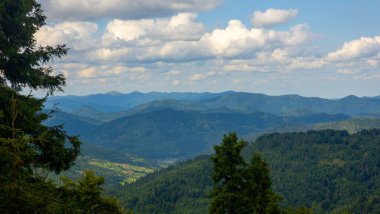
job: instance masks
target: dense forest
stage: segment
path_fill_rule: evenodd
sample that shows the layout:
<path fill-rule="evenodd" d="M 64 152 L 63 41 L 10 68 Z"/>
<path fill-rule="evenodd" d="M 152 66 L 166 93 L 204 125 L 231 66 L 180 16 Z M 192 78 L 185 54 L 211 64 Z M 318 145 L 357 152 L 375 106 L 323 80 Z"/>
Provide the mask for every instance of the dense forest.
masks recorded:
<path fill-rule="evenodd" d="M 247 158 L 254 153 L 260 153 L 270 165 L 274 190 L 284 198 L 280 204 L 289 207 L 309 207 L 316 213 L 340 213 L 346 211 L 354 213 L 378 213 L 380 209 L 380 182 L 379 178 L 380 156 L 380 129 L 364 130 L 351 135 L 344 131 L 336 131 L 330 130 L 264 135 L 248 145 L 242 155 Z M 210 178 L 212 167 L 210 156 L 201 156 L 193 159 L 148 175 L 134 183 L 127 185 L 123 188 L 114 189 L 112 193 L 117 195 L 125 206 L 130 207 L 142 213 L 150 213 L 155 209 L 157 213 L 206 213 L 212 183 Z"/>

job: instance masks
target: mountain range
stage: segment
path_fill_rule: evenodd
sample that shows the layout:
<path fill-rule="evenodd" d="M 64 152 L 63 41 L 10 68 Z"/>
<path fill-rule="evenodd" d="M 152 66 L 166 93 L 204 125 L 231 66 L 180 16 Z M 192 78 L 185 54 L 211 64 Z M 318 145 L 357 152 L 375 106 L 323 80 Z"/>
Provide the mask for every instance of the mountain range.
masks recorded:
<path fill-rule="evenodd" d="M 303 97 L 298 95 L 270 96 L 261 94 L 226 91 L 221 93 L 161 93 L 157 92 L 145 93 L 135 92 L 128 94 L 112 93 L 83 96 L 64 96 L 52 97 L 47 100 L 46 110 L 57 104 L 58 110 L 45 124 L 52 125 L 63 124 L 69 134 L 80 135 L 86 155 L 91 154 L 97 157 L 100 155 L 104 158 L 112 154 L 124 156 L 127 154 L 134 157 L 142 157 L 148 160 L 157 161 L 167 159 L 183 159 L 210 152 L 213 146 L 218 143 L 224 134 L 232 131 L 249 140 L 253 140 L 257 136 L 264 133 L 298 127 L 302 129 L 326 129 L 330 126 L 321 124 L 341 122 L 346 121 L 352 118 L 376 119 L 380 113 L 380 99 L 376 98 L 350 96 L 340 99 L 330 99 Z M 106 155 L 101 155 L 101 150 L 107 151 Z M 377 125 L 376 121 L 373 125 Z"/>
<path fill-rule="evenodd" d="M 261 152 L 273 169 L 274 188 L 286 198 L 283 203 L 292 206 L 303 206 L 310 207 L 318 213 L 360 209 L 360 204 L 367 203 L 369 209 L 379 210 L 375 206 L 377 198 L 373 183 L 376 179 L 377 156 L 378 144 L 374 141 L 362 141 L 370 137 L 367 132 L 359 132 L 364 129 L 380 128 L 380 97 L 362 97 L 350 96 L 340 99 L 330 99 L 303 97 L 298 95 L 270 96 L 262 94 L 227 91 L 222 93 L 144 93 L 136 92 L 125 94 L 115 92 L 85 96 L 70 96 L 52 97 L 47 100 L 45 112 L 52 112 L 51 117 L 44 123 L 50 126 L 62 125 L 69 134 L 79 136 L 83 143 L 81 149 L 82 155 L 72 169 L 65 174 L 75 179 L 85 169 L 91 169 L 106 179 L 106 189 L 108 193 L 119 198 L 125 206 L 141 213 L 190 213 L 206 213 L 209 201 L 207 196 L 211 183 L 209 173 L 211 169 L 210 158 L 214 145 L 219 144 L 224 134 L 234 131 L 242 138 L 251 142 L 245 151 L 246 157 L 255 152 Z M 272 133 L 305 132 L 311 130 L 328 130 L 328 131 L 286 134 L 264 134 Z M 359 166 L 368 167 L 369 177 Z M 366 157 L 370 154 L 374 163 L 369 163 Z M 356 199 L 353 203 L 349 203 L 351 195 Z M 331 129 L 349 131 L 345 132 L 331 131 Z M 355 191 L 356 186 L 364 191 Z M 189 161 L 180 162 L 190 158 L 195 158 Z M 338 189 L 345 189 L 344 194 Z"/>

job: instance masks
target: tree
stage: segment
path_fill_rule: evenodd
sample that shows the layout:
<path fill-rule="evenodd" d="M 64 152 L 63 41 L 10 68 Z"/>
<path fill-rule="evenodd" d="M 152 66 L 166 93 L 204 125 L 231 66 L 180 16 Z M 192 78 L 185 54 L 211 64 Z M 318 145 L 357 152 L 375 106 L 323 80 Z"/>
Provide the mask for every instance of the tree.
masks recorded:
<path fill-rule="evenodd" d="M 80 141 L 74 136 L 68 136 L 61 126 L 49 127 L 43 125 L 42 121 L 48 118 L 48 114 L 42 112 L 45 99 L 39 99 L 30 94 L 25 96 L 22 90 L 47 90 L 47 95 L 51 95 L 55 91 L 60 91 L 65 84 L 64 76 L 60 74 L 54 75 L 52 69 L 48 64 L 55 57 L 59 58 L 66 54 L 67 50 L 63 44 L 55 47 L 45 46 L 38 46 L 33 34 L 46 23 L 40 4 L 33 0 L 0 0 L 0 161 L 1 165 L 0 172 L 0 199 L 3 203 L 0 207 L 2 213 L 15 212 L 19 209 L 34 210 L 44 206 L 46 199 L 43 194 L 48 195 L 41 189 L 51 189 L 51 185 L 44 181 L 50 171 L 58 173 L 69 168 L 80 153 Z M 22 213 L 26 210 L 18 210 Z"/>
<path fill-rule="evenodd" d="M 211 178 L 214 184 L 211 195 L 212 199 L 209 209 L 209 213 L 226 213 L 230 214 L 239 213 L 239 210 L 242 206 L 243 201 L 241 200 L 241 196 L 243 185 L 243 175 L 246 164 L 240 154 L 241 151 L 246 144 L 244 141 L 238 141 L 236 133 L 230 133 L 229 135 L 225 135 L 220 146 L 214 146 L 215 151 L 215 155 L 210 158 L 214 164 L 214 170 Z"/>
<path fill-rule="evenodd" d="M 215 146 L 215 155 L 211 157 L 214 165 L 214 170 L 212 175 L 213 187 L 211 194 L 211 203 L 209 209 L 209 213 L 235 214 L 254 213 L 262 214 L 271 213 L 280 213 L 277 203 L 280 197 L 273 192 L 271 188 L 271 183 L 269 175 L 269 168 L 266 162 L 262 160 L 259 154 L 254 155 L 250 164 L 247 164 L 240 153 L 246 144 L 243 140 L 238 140 L 236 133 L 230 133 L 229 135 L 225 135 L 220 146 Z"/>
<path fill-rule="evenodd" d="M 246 203 L 247 213 L 255 213 L 259 214 L 272 213 L 280 213 L 277 202 L 282 198 L 275 194 L 271 188 L 271 182 L 269 170 L 269 165 L 263 160 L 259 154 L 254 154 L 251 160 L 250 165 L 246 168 L 244 176 L 246 181 L 244 191 L 244 195 Z"/>
<path fill-rule="evenodd" d="M 61 90 L 65 84 L 65 80 L 63 74 L 53 75 L 53 69 L 47 65 L 55 56 L 59 58 L 67 54 L 67 48 L 63 45 L 57 45 L 56 47 L 46 46 L 38 46 L 34 37 L 39 28 L 45 25 L 45 16 L 41 8 L 41 5 L 34 0 L 0 0 L 0 84 L 10 84 L 12 88 L 19 92 L 26 86 L 34 90 L 39 89 L 47 89 L 50 95 L 57 90 Z"/>
<path fill-rule="evenodd" d="M 55 57 L 60 58 L 67 53 L 66 45 L 48 46 L 38 46 L 34 37 L 35 32 L 45 24 L 45 18 L 40 4 L 33 0 L 0 0 L 0 167 L 0 213 L 55 213 L 65 211 L 65 203 L 76 201 L 85 202 L 87 204 L 78 204 L 88 210 L 92 209 L 99 213 L 119 213 L 120 210 L 113 201 L 100 197 L 100 190 L 99 185 L 103 183 L 100 178 L 88 175 L 76 189 L 74 184 L 57 188 L 54 183 L 46 179 L 51 171 L 57 173 L 70 168 L 80 153 L 80 142 L 76 136 L 70 136 L 63 130 L 62 126 L 48 127 L 41 123 L 49 117 L 49 114 L 43 112 L 43 106 L 47 96 L 51 95 L 56 91 L 61 91 L 66 82 L 63 74 L 54 74 L 52 68 L 48 65 Z M 25 90 L 46 90 L 46 97 L 41 99 L 37 98 L 31 94 L 25 96 Z M 82 194 L 82 190 L 87 190 L 94 196 L 88 200 L 87 196 Z M 68 192 L 74 197 L 60 198 Z"/>
<path fill-rule="evenodd" d="M 45 17 L 42 12 L 41 5 L 34 0 L 1 0 L 0 6 L 0 105 L 2 112 L 1 124 L 13 131 L 9 132 L 2 130 L 0 137 L 4 139 L 13 139 L 27 136 L 28 140 L 28 149 L 33 151 L 33 157 L 25 163 L 26 167 L 42 168 L 59 173 L 60 171 L 68 169 L 79 153 L 79 142 L 76 137 L 68 136 L 62 129 L 62 127 L 47 127 L 41 124 L 43 120 L 47 119 L 48 115 L 42 112 L 43 104 L 46 99 L 38 99 L 31 95 L 22 95 L 20 92 L 24 89 L 28 88 L 32 90 L 42 89 L 46 89 L 48 94 L 52 94 L 54 91 L 61 90 L 65 83 L 64 78 L 62 74 L 53 75 L 51 66 L 46 65 L 55 57 L 60 57 L 66 54 L 67 50 L 64 45 L 59 45 L 55 47 L 48 46 L 44 47 L 37 45 L 33 35 L 39 28 L 45 24 Z M 66 147 L 71 144 L 71 148 Z"/>
<path fill-rule="evenodd" d="M 104 183 L 104 179 L 95 175 L 92 171 L 85 171 L 83 176 L 79 181 L 75 182 L 65 177 L 61 178 L 64 184 L 63 187 L 58 189 L 60 197 L 59 203 L 65 206 L 56 206 L 57 209 L 56 212 L 67 213 L 96 213 L 115 214 L 122 213 L 129 214 L 129 212 L 125 212 L 121 208 L 116 199 L 102 196 L 101 194 L 103 190 L 99 187 Z"/>

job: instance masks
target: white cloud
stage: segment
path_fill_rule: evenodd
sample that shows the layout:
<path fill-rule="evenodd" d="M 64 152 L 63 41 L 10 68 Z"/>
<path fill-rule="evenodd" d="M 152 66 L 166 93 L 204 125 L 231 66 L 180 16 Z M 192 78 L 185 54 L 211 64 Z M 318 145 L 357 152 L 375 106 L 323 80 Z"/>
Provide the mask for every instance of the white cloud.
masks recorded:
<path fill-rule="evenodd" d="M 268 9 L 264 12 L 260 11 L 255 11 L 252 17 L 252 24 L 256 27 L 268 27 L 285 23 L 287 22 L 298 15 L 298 10 L 296 9 L 283 10 L 279 9 L 275 9 L 271 8 L 272 9 Z"/>
<path fill-rule="evenodd" d="M 206 78 L 206 75 L 199 73 L 195 74 L 194 74 L 190 76 L 189 80 L 192 81 L 198 81 Z"/>
<path fill-rule="evenodd" d="M 178 70 L 171 70 L 162 74 L 165 76 L 169 76 L 168 77 L 172 76 L 176 76 L 180 74 L 182 72 Z"/>
<path fill-rule="evenodd" d="M 39 0 L 46 12 L 49 18 L 63 20 L 91 20 L 103 18 L 113 18 L 136 19 L 155 17 L 161 17 L 171 15 L 179 12 L 190 11 L 195 12 L 203 10 L 209 10 L 214 8 L 221 3 L 221 0 L 151 0 L 147 1 L 137 0 Z"/>
<path fill-rule="evenodd" d="M 109 21 L 104 30 L 98 28 L 97 24 L 89 22 L 65 22 L 52 26 L 47 26 L 43 28 L 35 35 L 39 43 L 51 45 L 65 42 L 71 50 L 67 61 L 93 63 L 113 63 L 126 62 L 130 63 L 175 62 L 200 61 L 210 59 L 237 59 L 256 58 L 263 52 L 272 53 L 275 49 L 289 51 L 288 57 L 302 56 L 308 43 L 313 36 L 306 25 L 297 25 L 286 31 L 280 31 L 256 28 L 249 28 L 238 20 L 230 20 L 227 27 L 223 29 L 217 28 L 210 32 L 206 32 L 204 24 L 196 21 L 197 15 L 193 13 L 180 13 L 169 18 L 133 20 L 126 20 L 116 19 Z"/>
<path fill-rule="evenodd" d="M 365 58 L 371 58 L 380 56 L 380 36 L 377 36 L 372 38 L 370 37 L 361 37 L 360 39 L 354 40 L 344 43 L 343 47 L 340 49 L 334 52 L 328 54 L 327 59 L 333 61 L 340 61 L 355 60 Z"/>
<path fill-rule="evenodd" d="M 304 70 L 309 69 L 320 69 L 327 64 L 323 59 L 315 58 L 309 57 L 311 58 L 302 58 L 302 57 L 300 58 L 292 59 L 290 64 L 289 67 L 291 69 L 300 69 Z"/>
<path fill-rule="evenodd" d="M 105 39 L 122 40 L 126 42 L 139 40 L 140 41 L 133 44 L 144 46 L 148 44 L 157 44 L 157 41 L 185 41 L 198 40 L 205 30 L 203 24 L 195 21 L 197 17 L 197 15 L 193 13 L 180 13 L 168 19 L 154 19 L 132 20 L 122 20 L 116 19 L 108 23 L 106 29 Z"/>
<path fill-rule="evenodd" d="M 48 45 L 53 46 L 59 44 L 67 44 L 71 47 L 68 47 L 75 50 L 81 50 L 86 49 L 95 45 L 94 39 L 93 35 L 99 30 L 97 24 L 88 22 L 64 22 L 51 26 L 45 26 L 40 29 L 35 35 L 35 40 L 36 38 L 38 44 L 43 45 Z"/>
<path fill-rule="evenodd" d="M 79 72 L 78 71 L 78 75 L 77 73 L 78 77 L 82 77 L 87 78 L 93 77 L 96 71 L 96 68 L 94 67 L 90 67 L 92 68 L 87 68 Z"/>
<path fill-rule="evenodd" d="M 371 59 L 367 60 L 367 64 L 372 67 L 377 67 L 378 66 L 380 61 L 380 57 L 379 56 L 379 60 L 373 59 Z"/>
<path fill-rule="evenodd" d="M 196 13 L 180 13 L 168 18 L 132 20 L 113 19 L 106 24 L 104 29 L 98 29 L 100 25 L 89 22 L 65 22 L 41 29 L 36 35 L 39 42 L 45 44 L 66 43 L 71 49 L 68 56 L 63 62 L 59 71 L 68 71 L 71 80 L 80 82 L 85 79 L 89 82 L 109 84 L 114 81 L 122 82 L 127 81 L 137 84 L 161 78 L 163 83 L 157 83 L 157 87 L 175 86 L 179 88 L 194 84 L 198 81 L 206 79 L 211 81 L 222 78 L 230 78 L 229 82 L 241 83 L 242 78 L 229 75 L 249 75 L 253 73 L 257 75 L 291 72 L 295 70 L 312 69 L 321 69 L 326 63 L 310 53 L 310 42 L 314 37 L 307 25 L 296 25 L 286 30 L 279 30 L 246 26 L 239 20 L 231 20 L 225 28 L 216 28 L 206 32 L 204 24 L 198 21 Z"/>
<path fill-rule="evenodd" d="M 122 20 L 117 19 L 108 23 L 106 29 L 108 34 L 106 35 L 111 37 L 116 40 L 120 40 L 129 41 L 137 39 L 140 37 L 145 35 L 147 30 L 150 28 L 154 27 L 155 24 L 153 20 L 124 21 Z"/>
<path fill-rule="evenodd" d="M 250 66 L 247 64 L 238 64 L 240 65 L 232 64 L 227 64 L 223 66 L 223 70 L 226 71 L 230 72 L 233 71 L 240 71 L 244 72 L 245 70 L 245 72 L 250 71 L 248 72 L 253 71 L 254 71 L 254 68 Z"/>

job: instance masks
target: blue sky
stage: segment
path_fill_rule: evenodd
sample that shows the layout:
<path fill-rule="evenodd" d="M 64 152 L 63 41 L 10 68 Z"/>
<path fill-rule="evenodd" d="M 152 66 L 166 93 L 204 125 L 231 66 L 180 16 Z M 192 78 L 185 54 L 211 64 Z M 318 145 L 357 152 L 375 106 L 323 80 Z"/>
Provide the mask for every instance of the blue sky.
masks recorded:
<path fill-rule="evenodd" d="M 323 45 L 326 50 L 340 47 L 346 41 L 352 40 L 364 36 L 375 36 L 380 35 L 380 15 L 379 10 L 380 6 L 380 2 L 375 0 L 367 0 L 363 1 L 351 0 L 341 0 L 337 1 L 325 0 L 259 0 L 254 1 L 240 0 L 233 1 L 229 0 L 220 5 L 214 10 L 200 13 L 199 18 L 205 22 L 209 29 L 213 29 L 219 25 L 225 26 L 228 21 L 232 19 L 237 19 L 241 20 L 248 25 L 251 23 L 251 12 L 258 10 L 265 10 L 269 8 L 284 9 L 295 8 L 299 10 L 298 16 L 288 24 L 284 24 L 281 28 L 285 28 L 297 23 L 307 23 L 313 30 L 313 32 L 320 34 L 321 38 L 320 45 Z"/>
<path fill-rule="evenodd" d="M 254 1 L 240 0 L 153 0 L 149 1 L 129 0 L 40 0 L 48 17 L 48 25 L 34 35 L 40 45 L 53 45 L 64 43 L 70 47 L 69 55 L 60 61 L 56 60 L 52 65 L 58 73 L 63 73 L 67 78 L 66 94 L 75 94 L 79 95 L 117 91 L 125 93 L 133 91 L 207 91 L 216 92 L 230 90 L 265 93 L 273 95 L 294 94 L 332 98 L 343 97 L 352 94 L 360 96 L 371 96 L 380 95 L 380 24 L 379 1 L 365 0 L 361 1 L 347 0 L 337 1 L 315 0 L 258 0 Z"/>

